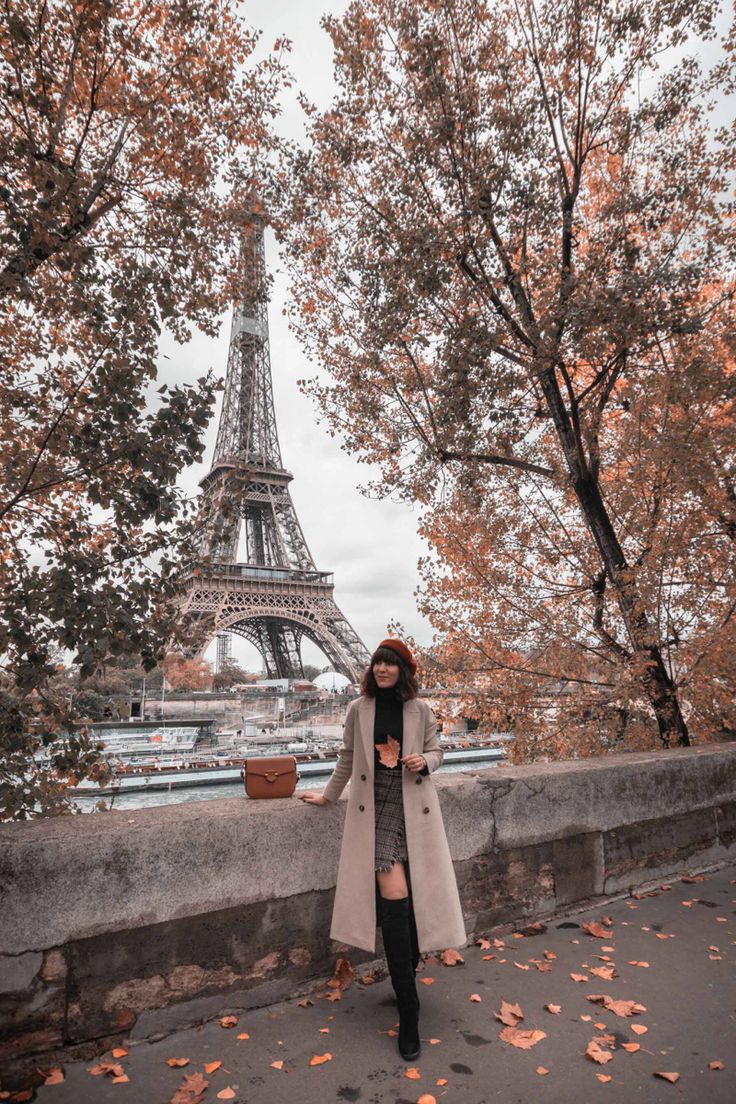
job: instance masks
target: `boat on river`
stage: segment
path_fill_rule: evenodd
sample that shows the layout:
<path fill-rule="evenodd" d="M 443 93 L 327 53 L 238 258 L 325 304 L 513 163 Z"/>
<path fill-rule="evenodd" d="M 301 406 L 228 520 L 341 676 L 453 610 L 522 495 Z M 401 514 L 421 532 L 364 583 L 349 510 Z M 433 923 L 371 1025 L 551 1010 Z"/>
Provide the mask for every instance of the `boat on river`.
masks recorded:
<path fill-rule="evenodd" d="M 214 786 L 241 781 L 246 760 L 246 756 L 200 755 L 173 759 L 169 756 L 165 760 L 146 760 L 138 762 L 119 762 L 114 765 L 114 775 L 110 783 L 102 788 L 87 779 L 76 786 L 75 793 L 80 796 L 112 796 L 116 794 L 167 791 L 188 787 Z M 471 744 L 443 744 L 445 763 L 471 763 L 494 762 L 505 758 L 505 750 L 493 742 Z M 299 778 L 326 776 L 332 773 L 337 759 L 337 751 L 314 750 L 310 752 L 296 752 L 295 756 Z M 271 754 L 283 754 L 283 751 L 270 751 Z"/>

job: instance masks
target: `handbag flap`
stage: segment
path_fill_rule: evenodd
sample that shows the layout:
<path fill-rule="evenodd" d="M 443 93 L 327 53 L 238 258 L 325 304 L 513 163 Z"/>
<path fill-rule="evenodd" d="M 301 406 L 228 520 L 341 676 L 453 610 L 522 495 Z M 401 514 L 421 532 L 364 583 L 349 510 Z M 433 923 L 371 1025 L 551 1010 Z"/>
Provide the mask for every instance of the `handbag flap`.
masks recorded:
<path fill-rule="evenodd" d="M 262 757 L 255 759 L 247 759 L 245 763 L 246 774 L 265 778 L 268 782 L 274 782 L 278 777 L 294 773 L 296 769 L 296 759 L 292 756 L 279 756 L 275 757 Z"/>

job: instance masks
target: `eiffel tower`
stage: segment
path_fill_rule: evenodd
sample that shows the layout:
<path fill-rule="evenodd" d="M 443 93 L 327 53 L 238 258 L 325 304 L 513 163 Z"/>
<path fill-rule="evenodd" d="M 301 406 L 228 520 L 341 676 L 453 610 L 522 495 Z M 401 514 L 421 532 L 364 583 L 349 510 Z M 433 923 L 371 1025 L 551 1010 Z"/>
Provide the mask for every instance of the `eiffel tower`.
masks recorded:
<path fill-rule="evenodd" d="M 252 227 L 241 248 L 240 271 L 246 293 L 234 311 L 222 408 L 211 470 L 201 482 L 202 497 L 196 562 L 190 566 L 182 604 L 202 653 L 216 636 L 219 666 L 230 653 L 230 633 L 251 641 L 261 654 L 268 678 L 303 678 L 301 643 L 304 636 L 321 649 L 336 670 L 356 682 L 369 662 L 369 653 L 333 599 L 333 574 L 316 570 L 288 491 L 293 475 L 283 467 L 274 410 L 266 300 L 266 277 L 263 221 L 255 215 Z M 239 546 L 243 546 L 244 559 L 238 560 Z"/>

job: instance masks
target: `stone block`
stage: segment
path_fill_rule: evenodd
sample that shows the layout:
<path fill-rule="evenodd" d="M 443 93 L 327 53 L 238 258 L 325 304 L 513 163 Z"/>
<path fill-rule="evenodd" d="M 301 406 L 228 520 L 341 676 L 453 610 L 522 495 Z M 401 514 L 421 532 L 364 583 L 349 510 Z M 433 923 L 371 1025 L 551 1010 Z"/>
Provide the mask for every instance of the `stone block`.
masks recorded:
<path fill-rule="evenodd" d="M 0 955 L 0 994 L 14 993 L 28 989 L 41 968 L 44 956 L 39 952 L 28 952 L 23 954 L 12 956 Z"/>
<path fill-rule="evenodd" d="M 604 888 L 606 893 L 629 887 L 678 869 L 698 855 L 701 860 L 718 844 L 716 815 L 714 809 L 703 809 L 681 814 L 643 820 L 635 825 L 625 825 L 604 833 L 603 840 L 605 875 Z"/>

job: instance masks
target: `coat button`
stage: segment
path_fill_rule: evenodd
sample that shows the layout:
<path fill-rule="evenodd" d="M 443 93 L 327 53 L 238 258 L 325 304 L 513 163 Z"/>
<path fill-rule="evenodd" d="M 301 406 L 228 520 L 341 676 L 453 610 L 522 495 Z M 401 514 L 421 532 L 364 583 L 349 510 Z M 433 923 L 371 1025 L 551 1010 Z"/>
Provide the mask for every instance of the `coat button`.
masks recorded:
<path fill-rule="evenodd" d="M 422 778 L 420 777 L 416 779 L 416 784 L 421 784 L 422 782 Z"/>
<path fill-rule="evenodd" d="M 430 810 L 429 809 L 428 807 L 424 807 L 423 812 L 424 814 L 428 814 Z"/>
<path fill-rule="evenodd" d="M 360 777 L 362 781 L 366 781 L 366 775 L 362 773 Z"/>
<path fill-rule="evenodd" d="M 359 809 L 361 812 L 364 811 L 365 807 L 363 804 L 359 804 Z M 429 810 L 424 810 L 427 811 Z"/>

